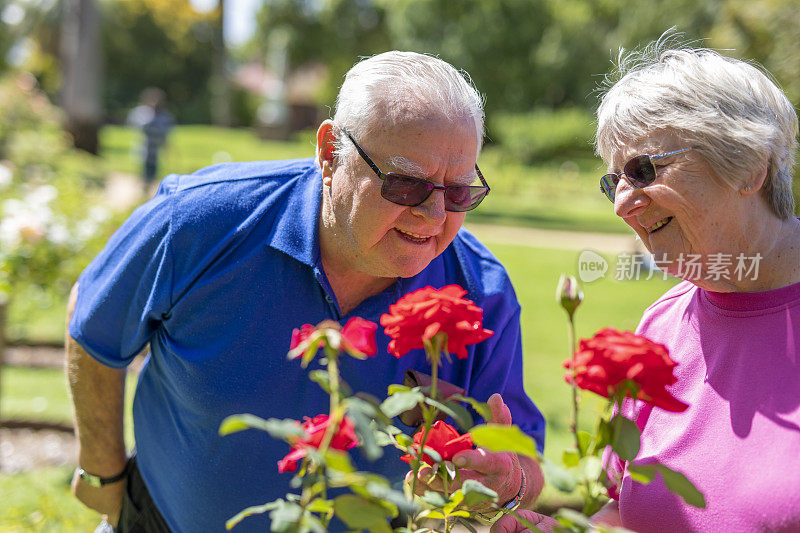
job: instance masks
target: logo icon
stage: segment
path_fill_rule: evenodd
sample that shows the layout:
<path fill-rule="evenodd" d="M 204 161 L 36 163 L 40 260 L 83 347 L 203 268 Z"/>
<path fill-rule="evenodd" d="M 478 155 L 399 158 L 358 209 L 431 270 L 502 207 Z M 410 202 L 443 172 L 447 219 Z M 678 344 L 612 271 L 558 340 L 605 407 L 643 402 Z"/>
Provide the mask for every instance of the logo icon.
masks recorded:
<path fill-rule="evenodd" d="M 589 250 L 583 250 L 580 254 L 578 260 L 578 273 L 582 282 L 587 283 L 595 281 L 604 277 L 608 270 L 608 263 L 605 258 L 596 252 Z"/>

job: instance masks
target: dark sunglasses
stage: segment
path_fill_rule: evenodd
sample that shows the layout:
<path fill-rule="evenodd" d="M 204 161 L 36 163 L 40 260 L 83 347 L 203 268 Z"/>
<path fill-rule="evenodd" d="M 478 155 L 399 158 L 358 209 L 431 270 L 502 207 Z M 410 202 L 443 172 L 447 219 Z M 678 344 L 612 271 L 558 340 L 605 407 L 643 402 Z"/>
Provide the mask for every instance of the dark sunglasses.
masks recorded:
<path fill-rule="evenodd" d="M 690 147 L 661 154 L 653 155 L 645 154 L 637 156 L 629 160 L 624 166 L 622 174 L 611 173 L 605 174 L 600 180 L 600 189 L 613 204 L 615 198 L 616 189 L 623 176 L 634 188 L 643 188 L 652 184 L 657 177 L 656 169 L 653 162 L 663 158 L 685 152 L 693 149 L 697 147 Z"/>
<path fill-rule="evenodd" d="M 475 209 L 489 193 L 490 189 L 476 163 L 475 169 L 482 185 L 478 186 L 458 185 L 438 186 L 427 180 L 399 173 L 390 172 L 386 173 L 382 172 L 355 140 L 347 130 L 340 128 L 351 141 L 362 158 L 383 182 L 381 188 L 381 194 L 383 198 L 398 205 L 409 206 L 417 206 L 426 201 L 433 191 L 440 190 L 444 191 L 444 206 L 446 211 L 457 212 L 463 212 Z"/>

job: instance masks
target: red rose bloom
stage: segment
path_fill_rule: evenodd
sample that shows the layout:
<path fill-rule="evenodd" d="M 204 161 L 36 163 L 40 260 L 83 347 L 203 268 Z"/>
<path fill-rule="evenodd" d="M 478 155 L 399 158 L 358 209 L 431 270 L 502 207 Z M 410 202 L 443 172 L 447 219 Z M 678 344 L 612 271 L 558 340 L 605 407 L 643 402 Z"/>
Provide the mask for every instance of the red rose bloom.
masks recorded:
<path fill-rule="evenodd" d="M 359 317 L 352 317 L 341 330 L 342 344 L 341 348 L 348 352 L 357 352 L 363 355 L 370 356 L 374 356 L 377 352 L 375 336 L 377 328 L 377 324 Z M 309 324 L 304 324 L 301 328 L 293 330 L 290 345 L 290 351 L 294 350 L 305 343 L 319 328 Z M 295 357 L 299 357 L 305 350 L 297 350 Z M 333 327 L 338 327 L 336 323 L 332 323 Z M 325 329 L 323 323 L 321 323 L 322 329 Z M 322 346 L 326 345 L 324 341 L 320 345 Z"/>
<path fill-rule="evenodd" d="M 343 345 L 343 348 L 349 352 L 354 350 L 368 356 L 374 356 L 377 352 L 376 341 L 375 336 L 377 328 L 377 324 L 359 317 L 353 317 L 346 323 L 341 332 Z"/>
<path fill-rule="evenodd" d="M 665 346 L 655 343 L 644 337 L 627 331 L 619 331 L 613 328 L 600 329 L 591 339 L 582 339 L 574 358 L 575 384 L 580 388 L 594 392 L 606 398 L 614 397 L 626 381 L 630 380 L 639 387 L 637 398 L 668 411 L 681 412 L 689 406 L 675 398 L 665 388 L 677 382 L 672 370 L 678 364 L 671 359 Z M 569 369 L 573 369 L 573 359 L 568 359 L 562 364 Z M 572 372 L 567 372 L 564 379 L 572 383 Z"/>
<path fill-rule="evenodd" d="M 473 443 L 472 436 L 469 432 L 461 436 L 456 429 L 443 421 L 435 421 L 429 432 L 424 446 L 439 453 L 443 461 L 452 459 L 459 452 L 473 449 Z M 414 443 L 413 447 L 418 454 L 425 429 L 423 426 L 414 434 L 413 439 Z M 427 454 L 423 454 L 422 461 L 433 466 L 434 462 Z M 400 459 L 410 464 L 413 460 L 413 455 L 407 454 Z"/>
<path fill-rule="evenodd" d="M 307 454 L 309 448 L 319 449 L 329 424 L 329 416 L 322 414 L 314 417 L 313 419 L 306 417 L 301 425 L 308 437 L 307 439 L 298 439 L 292 444 L 290 453 L 278 462 L 278 471 L 282 473 L 296 470 L 298 461 L 303 459 Z M 330 449 L 345 451 L 352 448 L 358 444 L 353 425 L 348 418 L 344 417 L 337 431 L 333 436 L 330 445 Z"/>
<path fill-rule="evenodd" d="M 389 352 L 399 358 L 413 349 L 424 348 L 423 341 L 428 340 L 441 332 L 447 334 L 447 351 L 455 354 L 460 360 L 467 357 L 466 345 L 478 343 L 493 335 L 492 331 L 483 328 L 482 321 L 483 310 L 470 300 L 462 298 L 467 292 L 458 285 L 449 285 L 437 290 L 429 286 L 405 295 L 389 308 L 389 313 L 381 316 L 380 323 L 385 329 L 385 333 L 392 339 L 388 346 Z"/>
<path fill-rule="evenodd" d="M 298 328 L 293 329 L 290 344 L 290 350 L 293 350 L 303 343 L 316 331 L 316 327 L 310 324 L 305 324 Z"/>

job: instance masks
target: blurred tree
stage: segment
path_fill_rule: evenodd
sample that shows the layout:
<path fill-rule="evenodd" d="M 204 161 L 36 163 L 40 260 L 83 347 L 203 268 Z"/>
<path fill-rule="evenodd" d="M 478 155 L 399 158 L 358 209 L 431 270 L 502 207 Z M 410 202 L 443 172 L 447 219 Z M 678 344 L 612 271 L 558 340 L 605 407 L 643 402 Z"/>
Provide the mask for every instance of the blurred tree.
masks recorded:
<path fill-rule="evenodd" d="M 225 0 L 217 0 L 217 5 L 213 12 L 213 46 L 211 84 L 211 92 L 212 96 L 211 109 L 212 123 L 218 126 L 231 127 L 231 103 L 230 74 L 228 70 L 228 57 L 226 44 L 224 36 L 225 6 Z"/>
<path fill-rule="evenodd" d="M 93 154 L 98 153 L 98 132 L 102 120 L 100 67 L 99 28 L 99 13 L 93 0 L 65 0 L 62 18 L 61 49 L 62 85 L 61 90 L 61 105 L 66 117 L 65 128 L 72 136 L 75 147 Z"/>
<path fill-rule="evenodd" d="M 200 14 L 195 11 L 188 0 L 105 0 L 103 4 L 104 21 L 102 30 L 102 42 L 106 58 L 105 83 L 105 105 L 110 119 L 121 123 L 129 109 L 135 105 L 143 89 L 150 86 L 160 87 L 168 94 L 171 109 L 179 122 L 209 123 L 210 117 L 212 57 L 214 13 Z"/>
<path fill-rule="evenodd" d="M 370 55 L 392 49 L 391 40 L 386 29 L 385 20 L 388 6 L 369 0 L 272 0 L 265 2 L 257 16 L 257 30 L 247 48 L 265 58 L 269 52 L 269 44 L 279 42 L 287 51 L 287 71 L 311 62 L 322 62 L 328 67 L 329 83 L 325 91 L 319 95 L 321 104 L 329 104 L 333 100 L 345 74 L 359 56 Z"/>

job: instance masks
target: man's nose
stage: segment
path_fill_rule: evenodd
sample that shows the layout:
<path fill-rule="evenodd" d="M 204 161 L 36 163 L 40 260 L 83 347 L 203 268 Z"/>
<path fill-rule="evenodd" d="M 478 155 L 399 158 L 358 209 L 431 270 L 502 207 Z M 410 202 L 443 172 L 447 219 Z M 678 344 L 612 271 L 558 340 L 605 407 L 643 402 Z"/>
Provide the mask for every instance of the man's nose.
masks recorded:
<path fill-rule="evenodd" d="M 417 206 L 412 207 L 412 213 L 416 215 L 425 218 L 430 224 L 437 225 L 443 223 L 446 217 L 447 213 L 444 206 L 444 195 L 445 191 L 441 190 L 434 190 L 424 202 Z"/>
<path fill-rule="evenodd" d="M 614 208 L 615 214 L 623 219 L 632 216 L 649 205 L 650 199 L 642 189 L 634 187 L 630 184 L 626 177 L 622 176 L 617 185 L 615 193 Z"/>

